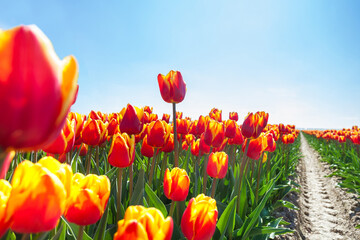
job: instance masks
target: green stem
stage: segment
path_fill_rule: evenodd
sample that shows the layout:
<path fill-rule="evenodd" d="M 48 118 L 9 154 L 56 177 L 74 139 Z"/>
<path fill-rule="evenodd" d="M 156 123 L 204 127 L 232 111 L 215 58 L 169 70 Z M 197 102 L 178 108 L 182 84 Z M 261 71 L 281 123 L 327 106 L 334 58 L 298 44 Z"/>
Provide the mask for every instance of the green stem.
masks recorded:
<path fill-rule="evenodd" d="M 238 194 L 237 203 L 238 209 L 237 207 L 238 214 L 240 214 L 240 210 L 241 208 L 240 204 L 242 184 L 244 169 L 247 164 L 247 153 L 250 141 L 250 139 L 248 139 L 246 144 L 245 151 L 243 155 L 242 161 L 240 166 L 239 175 L 239 180 L 238 178 L 239 183 L 239 187 Z"/>
<path fill-rule="evenodd" d="M 173 124 L 174 140 L 174 161 L 175 167 L 178 167 L 179 165 L 178 159 L 179 157 L 178 143 L 177 134 L 176 117 L 176 103 L 172 103 L 173 107 Z"/>
<path fill-rule="evenodd" d="M 206 155 L 204 159 L 203 170 L 203 187 L 202 191 L 206 196 L 207 180 L 208 176 L 206 171 L 208 162 L 208 155 Z M 209 155 L 212 152 L 212 148 L 210 148 Z"/>
<path fill-rule="evenodd" d="M 129 165 L 129 199 L 131 199 L 133 191 L 133 163 L 130 167 Z"/>
<path fill-rule="evenodd" d="M 86 174 L 89 174 L 90 173 L 91 163 L 91 159 L 93 147 L 91 146 L 90 145 L 88 149 L 87 160 L 87 167 Z"/>
<path fill-rule="evenodd" d="M 156 160 L 158 155 L 157 153 L 157 149 L 154 149 L 154 155 L 152 159 L 151 170 L 150 168 L 149 182 L 149 186 L 152 187 L 152 183 L 153 179 L 154 169 L 156 164 Z"/>
<path fill-rule="evenodd" d="M 211 197 L 214 198 L 215 194 L 217 179 L 218 178 L 214 178 L 212 184 L 212 186 Z"/>
<path fill-rule="evenodd" d="M 121 220 L 120 219 L 121 200 L 122 190 L 122 180 L 123 168 L 119 168 L 118 175 L 118 190 L 117 207 L 117 221 Z"/>
<path fill-rule="evenodd" d="M 83 238 L 84 226 L 79 226 L 79 230 L 77 240 L 82 240 Z"/>
<path fill-rule="evenodd" d="M 169 215 L 171 217 L 173 217 L 173 215 L 175 207 L 176 201 L 174 201 L 172 200 L 170 208 Z"/>
<path fill-rule="evenodd" d="M 25 240 L 29 239 L 29 234 L 23 234 L 21 238 L 21 240 Z"/>
<path fill-rule="evenodd" d="M 99 146 L 96 146 L 95 159 L 97 170 L 99 174 Z"/>
<path fill-rule="evenodd" d="M 262 155 L 260 159 L 259 158 L 258 166 L 258 170 L 257 181 L 255 197 L 255 206 L 257 206 L 258 200 L 258 193 L 260 181 L 262 167 L 263 161 L 262 161 L 264 154 L 263 152 Z"/>
<path fill-rule="evenodd" d="M 197 196 L 198 194 L 198 182 L 199 174 L 199 170 L 198 161 L 199 163 L 200 156 L 197 156 L 194 162 L 195 178 L 195 182 L 194 195 Z"/>

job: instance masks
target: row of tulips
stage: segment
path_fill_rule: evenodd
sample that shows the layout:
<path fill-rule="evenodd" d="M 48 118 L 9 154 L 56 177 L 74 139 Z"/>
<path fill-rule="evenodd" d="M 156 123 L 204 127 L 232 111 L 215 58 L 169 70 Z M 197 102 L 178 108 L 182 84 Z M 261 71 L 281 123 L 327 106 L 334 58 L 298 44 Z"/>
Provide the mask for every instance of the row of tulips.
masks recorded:
<path fill-rule="evenodd" d="M 67 226 L 72 223 L 82 226 L 95 224 L 91 231 L 85 232 L 87 237 L 94 237 L 99 227 L 104 229 L 103 235 L 119 237 L 128 234 L 127 228 L 139 231 L 148 223 L 135 227 L 126 223 L 127 216 L 134 216 L 133 211 L 148 212 L 159 215 L 159 227 L 169 221 L 169 227 L 160 231 L 168 234 L 166 239 L 171 238 L 173 229 L 173 220 L 165 217 L 169 215 L 175 218 L 175 225 L 181 226 L 181 231 L 175 226 L 176 239 L 184 236 L 189 240 L 196 236 L 204 236 L 198 239 L 211 239 L 216 229 L 219 203 L 214 199 L 219 199 L 223 205 L 241 195 L 231 206 L 238 217 L 244 222 L 258 205 L 270 183 L 275 189 L 274 180 L 284 183 L 291 172 L 289 164 L 293 163 L 297 156 L 290 149 L 298 135 L 298 131 L 291 125 L 266 125 L 268 115 L 262 112 L 248 115 L 240 127 L 237 123 L 237 113 L 229 113 L 229 120 L 221 122 L 221 111 L 213 108 L 207 116 L 200 116 L 198 120 L 192 121 L 188 118 L 182 118 L 182 113 L 177 113 L 176 122 L 186 122 L 188 126 L 187 134 L 181 130 L 181 124 L 178 125 L 179 132 L 180 168 L 174 166 L 173 129 L 171 124 L 157 118 L 150 107 L 139 108 L 129 105 L 119 113 L 107 114 L 92 111 L 86 116 L 75 113 L 70 113 L 61 134 L 41 151 L 26 152 L 18 151 L 7 174 L 7 178 L 13 178 L 12 174 L 22 163 L 24 159 L 29 159 L 36 163 L 38 158 L 43 159 L 47 154 L 57 158 L 62 162 L 67 162 L 74 172 L 81 172 L 90 176 L 104 175 L 112 182 L 111 201 L 116 204 L 109 206 L 110 210 L 105 210 L 106 202 L 99 207 L 97 215 L 88 210 L 93 208 L 86 202 L 81 210 L 91 215 L 76 211 L 75 222 L 62 212 L 53 224 L 58 222 L 60 215 L 64 215 L 60 222 L 66 222 Z M 199 228 L 205 233 L 188 233 L 190 222 L 185 223 L 188 209 L 191 201 L 200 202 L 204 213 L 213 212 L 208 221 L 207 228 Z M 34 229 L 23 232 L 11 227 L 13 231 L 20 233 L 34 233 L 46 231 L 51 229 Z M 134 204 L 156 207 L 160 210 L 135 207 Z M 101 225 L 97 222 L 105 211 L 109 211 Z M 141 115 L 154 116 L 152 121 L 145 122 Z M 189 200 L 189 191 L 194 198 L 189 201 L 187 209 L 183 202 Z M 234 233 L 230 231 L 223 236 L 242 235 L 238 232 Z M 288 184 L 283 196 L 291 189 Z M 280 193 L 271 197 L 278 200 Z M 117 221 L 119 232 L 114 232 Z M 280 229 L 279 233 L 284 233 L 289 230 Z M 140 125 L 138 132 L 133 129 Z M 129 119 L 140 122 L 135 124 Z M 132 183 L 136 179 L 135 189 Z M 109 181 L 107 189 L 111 190 Z M 154 236 L 161 233 L 150 233 Z M 116 121 L 116 126 L 110 123 Z M 207 217 L 201 217 L 203 222 Z M 217 118 L 210 117 L 216 114 Z M 121 129 L 130 133 L 121 132 Z M 191 129 L 194 134 L 188 133 Z M 226 194 L 222 191 L 226 189 Z"/>
<path fill-rule="evenodd" d="M 342 187 L 346 188 L 350 191 L 360 194 L 360 153 L 360 130 L 357 126 L 353 126 L 352 129 L 332 130 L 327 130 L 321 131 L 317 130 L 307 131 L 303 131 L 310 145 L 318 151 L 324 161 L 328 162 L 334 171 L 331 175 L 339 176 L 342 181 L 338 184 Z"/>
<path fill-rule="evenodd" d="M 92 111 L 87 115 L 69 112 L 71 105 L 75 103 L 79 88 L 77 84 L 78 70 L 76 59 L 72 56 L 59 60 L 48 38 L 35 26 L 20 26 L 0 33 L 0 111 L 8 117 L 0 119 L 0 174 L 1 179 L 0 192 L 0 233 L 4 239 L 28 239 L 212 239 L 246 239 L 251 238 L 266 239 L 271 235 L 285 233 L 291 231 L 278 226 L 286 223 L 280 218 L 276 219 L 271 216 L 272 211 L 281 206 L 294 207 L 281 199 L 293 188 L 287 178 L 293 174 L 298 154 L 298 132 L 293 125 L 267 125 L 269 116 L 266 112 L 249 113 L 239 126 L 237 112 L 229 113 L 229 120 L 222 121 L 222 111 L 215 108 L 211 110 L 208 116 L 202 116 L 193 121 L 176 112 L 176 104 L 182 102 L 186 93 L 186 85 L 179 71 L 171 71 L 166 75 L 159 74 L 157 78 L 161 95 L 164 101 L 172 104 L 172 123 L 169 114 L 164 114 L 160 120 L 151 107 L 138 108 L 129 104 L 119 112 L 109 114 Z"/>

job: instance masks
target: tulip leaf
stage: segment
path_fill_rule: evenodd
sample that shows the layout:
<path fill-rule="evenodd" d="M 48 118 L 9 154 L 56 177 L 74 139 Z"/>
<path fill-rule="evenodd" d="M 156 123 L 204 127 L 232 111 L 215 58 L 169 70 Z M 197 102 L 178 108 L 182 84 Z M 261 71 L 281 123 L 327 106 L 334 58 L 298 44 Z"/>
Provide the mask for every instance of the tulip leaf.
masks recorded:
<path fill-rule="evenodd" d="M 109 207 L 109 204 L 107 204 L 106 208 L 102 217 L 99 223 L 95 233 L 94 239 L 98 239 L 100 240 L 105 238 L 105 232 L 107 220 Z"/>
<path fill-rule="evenodd" d="M 68 229 L 69 230 L 71 235 L 76 239 L 77 239 L 78 234 L 79 230 L 79 226 L 73 223 L 69 223 L 64 217 L 61 217 L 61 218 L 66 225 Z M 88 235 L 84 230 L 83 236 L 83 240 L 92 240 L 92 238 L 88 236 Z"/>
<path fill-rule="evenodd" d="M 138 175 L 137 181 L 135 186 L 134 191 L 130 200 L 129 205 L 143 205 L 144 187 L 144 171 L 145 170 L 141 169 Z"/>
<path fill-rule="evenodd" d="M 66 227 L 64 223 L 63 222 L 62 220 L 60 223 L 61 224 L 60 228 L 59 228 L 54 236 L 51 240 L 56 240 L 63 239 L 61 240 L 65 239 L 66 233 Z"/>
<path fill-rule="evenodd" d="M 219 231 L 220 236 L 215 236 L 214 234 L 214 239 L 218 239 L 220 240 L 225 239 L 225 234 L 227 229 L 230 227 L 229 231 L 232 233 L 235 225 L 236 203 L 238 202 L 236 201 L 237 197 L 236 195 L 227 206 L 223 212 L 219 220 L 218 221 L 216 226 Z"/>
<path fill-rule="evenodd" d="M 160 210 L 164 216 L 165 217 L 167 217 L 168 213 L 164 204 L 153 191 L 147 183 L 145 185 L 145 191 L 149 198 L 149 207 L 154 207 Z"/>

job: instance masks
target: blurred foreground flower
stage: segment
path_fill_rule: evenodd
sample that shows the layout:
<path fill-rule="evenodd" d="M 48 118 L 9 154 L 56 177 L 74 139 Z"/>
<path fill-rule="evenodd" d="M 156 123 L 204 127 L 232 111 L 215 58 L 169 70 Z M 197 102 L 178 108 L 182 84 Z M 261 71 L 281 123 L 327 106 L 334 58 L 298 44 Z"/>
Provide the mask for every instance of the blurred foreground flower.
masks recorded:
<path fill-rule="evenodd" d="M 6 213 L 6 219 L 10 221 L 12 230 L 19 233 L 36 233 L 49 231 L 57 225 L 59 220 L 65 209 L 66 200 L 70 193 L 71 186 L 71 182 L 73 174 L 69 165 L 61 164 L 55 159 L 51 157 L 44 157 L 35 164 L 27 160 L 19 164 L 15 170 L 11 183 L 13 189 L 10 196 Z"/>
<path fill-rule="evenodd" d="M 9 149 L 36 150 L 51 142 L 59 135 L 71 106 L 75 101 L 78 89 L 77 81 L 78 73 L 78 68 L 76 60 L 73 56 L 68 56 L 61 60 L 57 56 L 50 41 L 42 31 L 35 25 L 28 26 L 19 26 L 9 30 L 4 31 L 0 29 L 0 111 L 5 117 L 0 118 L 0 140 L 0 148 L 4 150 Z"/>
<path fill-rule="evenodd" d="M 10 196 L 11 190 L 12 188 L 9 182 L 5 180 L 1 179 L 0 182 L 0 238 L 4 235 L 9 227 L 10 223 L 10 222 L 6 220 L 6 211 L 8 200 Z"/>

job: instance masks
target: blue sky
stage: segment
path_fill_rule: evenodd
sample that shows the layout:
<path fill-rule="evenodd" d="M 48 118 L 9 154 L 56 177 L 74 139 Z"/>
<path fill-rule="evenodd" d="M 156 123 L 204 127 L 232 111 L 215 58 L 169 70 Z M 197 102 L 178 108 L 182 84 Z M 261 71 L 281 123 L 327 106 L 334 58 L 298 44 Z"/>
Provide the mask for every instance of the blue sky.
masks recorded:
<path fill-rule="evenodd" d="M 110 113 L 119 111 L 128 103 L 138 106 L 154 106 L 154 112 L 161 117 L 163 113 L 171 113 L 171 105 L 163 102 L 158 89 L 157 73 L 165 74 L 171 69 L 180 70 L 187 85 L 187 93 L 184 101 L 176 108 L 194 119 L 206 114 L 215 106 L 223 111 L 223 119 L 227 119 L 229 111 L 237 111 L 241 120 L 248 113 L 263 110 L 269 113 L 269 123 L 294 124 L 298 127 L 331 128 L 349 127 L 360 124 L 360 24 L 360 1 L 313 0 L 283 1 L 185 1 L 106 1 L 49 1 L 5 1 L 0 9 L 0 28 L 6 29 L 21 24 L 36 24 L 48 36 L 60 58 L 73 54 L 79 62 L 79 96 L 72 110 L 85 114 L 95 109 Z"/>

